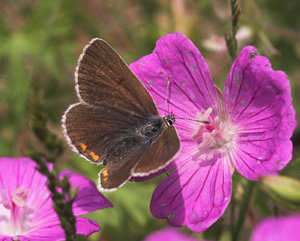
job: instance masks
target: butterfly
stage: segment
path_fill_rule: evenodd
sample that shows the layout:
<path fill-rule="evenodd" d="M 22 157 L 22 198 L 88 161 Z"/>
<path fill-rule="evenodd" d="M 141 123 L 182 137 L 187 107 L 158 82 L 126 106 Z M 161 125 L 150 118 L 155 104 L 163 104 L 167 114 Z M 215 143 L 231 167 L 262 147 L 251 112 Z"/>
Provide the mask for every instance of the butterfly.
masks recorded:
<path fill-rule="evenodd" d="M 103 164 L 104 168 L 99 174 L 98 189 L 102 191 L 113 191 L 124 184 L 130 177 L 145 176 L 162 169 L 171 162 L 176 154 L 180 149 L 180 141 L 176 129 L 173 125 L 175 120 L 174 116 L 159 116 L 157 107 L 150 94 L 141 82 L 119 55 L 108 43 L 101 39 L 95 38 L 85 47 L 78 61 L 75 73 L 76 90 L 79 102 L 70 106 L 63 115 L 62 125 L 66 139 L 73 150 L 92 163 Z"/>

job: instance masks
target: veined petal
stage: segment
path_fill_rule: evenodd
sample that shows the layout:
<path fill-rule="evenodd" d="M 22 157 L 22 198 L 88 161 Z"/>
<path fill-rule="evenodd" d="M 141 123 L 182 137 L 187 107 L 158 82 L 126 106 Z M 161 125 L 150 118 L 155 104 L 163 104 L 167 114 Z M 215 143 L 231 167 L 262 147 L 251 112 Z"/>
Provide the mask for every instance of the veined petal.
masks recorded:
<path fill-rule="evenodd" d="M 77 216 L 76 219 L 76 228 L 77 234 L 82 234 L 80 235 L 88 236 L 96 232 L 100 231 L 100 228 L 97 222 L 93 220 L 87 219 L 89 218 Z"/>
<path fill-rule="evenodd" d="M 17 235 L 21 240 L 40 241 L 38 240 L 53 241 L 57 241 L 64 240 L 65 238 L 65 234 L 63 229 L 61 228 L 59 219 L 57 218 L 55 219 L 51 219 L 46 223 L 40 226 L 36 229 L 25 235 Z"/>
<path fill-rule="evenodd" d="M 253 47 L 248 46 L 243 49 L 234 63 L 226 80 L 223 94 L 225 119 L 237 128 L 236 148 L 231 153 L 232 160 L 239 172 L 244 176 L 252 180 L 257 180 L 260 175 L 276 174 L 290 161 L 291 157 L 292 144 L 290 138 L 296 126 L 295 113 L 292 103 L 289 81 L 285 73 L 281 71 L 274 71 L 268 59 L 262 56 L 257 55 L 257 50 Z"/>
<path fill-rule="evenodd" d="M 195 119 L 196 114 L 202 108 L 206 110 L 210 107 L 217 109 L 219 108 L 218 96 L 214 85 L 210 76 L 207 64 L 199 51 L 189 39 L 180 33 L 176 33 L 167 35 L 158 40 L 153 53 L 146 56 L 131 64 L 130 67 L 150 92 L 158 107 L 161 116 L 165 114 L 165 107 L 166 93 L 168 90 L 167 103 L 167 114 L 173 112 L 175 116 Z M 177 129 L 181 138 L 185 139 L 190 138 L 190 135 L 194 130 L 195 125 L 186 125 L 187 120 L 176 120 L 175 127 L 183 127 Z M 170 79 L 170 84 L 167 90 L 168 79 Z"/>
<path fill-rule="evenodd" d="M 32 231 L 24 236 L 19 235 L 18 237 L 28 238 L 28 240 L 38 241 L 39 240 L 47 240 L 52 241 L 65 240 L 65 233 L 61 226 L 60 222 L 58 218 L 51 218 L 46 221 L 37 228 L 37 229 Z M 98 232 L 100 229 L 99 225 L 94 221 L 84 217 L 76 216 L 76 234 L 80 234 L 83 235 L 88 236 L 95 232 Z"/>
<path fill-rule="evenodd" d="M 46 177 L 42 175 L 36 170 L 37 164 L 30 159 L 25 157 L 19 158 L 9 158 L 3 157 L 5 158 L 1 158 L 0 165 L 0 170 L 6 170 L 0 173 L 0 190 L 4 189 L 7 196 L 11 196 L 14 190 L 20 187 L 24 187 L 26 189 L 31 188 L 39 192 L 44 192 L 48 188 L 44 185 L 40 185 L 46 183 L 47 179 Z M 32 191 L 27 198 L 28 201 L 32 201 Z M 52 164 L 48 164 L 48 167 L 51 171 L 52 167 Z M 35 195 L 33 198 L 36 199 Z"/>
<path fill-rule="evenodd" d="M 227 156 L 222 157 L 218 153 L 214 154 L 201 156 L 202 160 L 198 161 L 189 158 L 181 162 L 181 165 L 159 184 L 153 194 L 150 208 L 154 217 L 161 218 L 168 218 L 169 224 L 176 227 L 186 225 L 193 231 L 198 233 L 202 232 L 214 223 L 224 212 L 231 198 L 231 188 L 232 183 L 231 176 L 232 171 L 230 161 Z"/>
<path fill-rule="evenodd" d="M 95 211 L 101 209 L 112 207 L 112 205 L 98 190 L 94 182 L 82 176 L 67 170 L 63 170 L 60 174 L 59 176 L 62 177 L 66 176 L 69 177 L 69 180 L 72 187 L 79 187 L 76 198 L 73 204 L 73 211 L 74 215 L 79 215 L 84 214 Z"/>

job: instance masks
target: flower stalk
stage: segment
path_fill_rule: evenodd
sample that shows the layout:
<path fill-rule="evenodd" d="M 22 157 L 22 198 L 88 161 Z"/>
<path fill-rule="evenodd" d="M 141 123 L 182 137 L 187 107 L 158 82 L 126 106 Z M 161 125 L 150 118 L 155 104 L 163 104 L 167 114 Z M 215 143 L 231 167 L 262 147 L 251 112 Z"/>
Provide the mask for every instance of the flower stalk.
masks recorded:
<path fill-rule="evenodd" d="M 40 166 L 37 169 L 40 173 L 46 176 L 48 181 L 48 188 L 51 193 L 51 198 L 54 203 L 53 209 L 54 209 L 58 216 L 62 227 L 65 233 L 65 240 L 70 241 L 75 240 L 76 234 L 76 220 L 72 210 L 72 204 L 74 203 L 78 189 L 73 190 L 67 177 L 65 177 L 61 180 L 48 170 L 45 159 L 46 160 L 53 163 L 62 154 L 64 147 L 63 142 L 53 133 L 47 128 L 48 118 L 44 110 L 41 99 L 41 93 L 38 82 L 34 81 L 32 85 L 32 90 L 30 98 L 31 123 L 30 124 L 32 130 L 38 139 L 43 145 L 47 151 L 47 156 L 31 147 L 30 157 Z"/>
<path fill-rule="evenodd" d="M 232 24 L 232 29 L 231 33 L 225 33 L 224 35 L 226 42 L 229 55 L 232 61 L 232 62 L 236 59 L 237 53 L 237 43 L 236 34 L 238 27 L 238 23 L 239 17 L 241 13 L 241 10 L 238 4 L 238 0 L 231 0 L 231 6 Z"/>
<path fill-rule="evenodd" d="M 32 158 L 39 166 L 37 169 L 38 171 L 47 177 L 48 183 L 48 188 L 51 193 L 51 197 L 54 203 L 53 207 L 59 218 L 61 223 L 62 228 L 64 229 L 66 241 L 70 241 L 75 240 L 76 234 L 76 225 L 75 227 L 76 221 L 74 214 L 73 216 L 72 205 L 76 197 L 77 191 L 78 189 L 75 190 L 71 188 L 71 186 L 67 177 L 65 177 L 61 180 L 55 176 L 52 172 L 50 172 L 44 160 L 43 156 L 39 153 L 33 153 Z"/>
<path fill-rule="evenodd" d="M 65 177 L 61 180 L 55 176 L 51 171 L 50 173 L 45 161 L 46 160 L 53 163 L 60 155 L 64 149 L 62 141 L 53 133 L 47 128 L 48 119 L 44 111 L 41 99 L 41 92 L 38 83 L 34 82 L 30 100 L 31 108 L 31 128 L 36 136 L 46 149 L 48 155 L 43 154 L 36 150 L 32 150 L 30 154 L 33 160 L 39 165 L 38 170 L 39 172 L 47 177 L 48 181 L 48 188 L 51 193 L 51 198 L 54 203 L 53 207 L 59 218 L 62 227 L 65 233 L 65 239 L 68 241 L 75 240 L 76 234 L 76 220 L 73 214 L 72 205 L 76 197 L 77 189 L 74 191 L 71 186 L 67 177 Z"/>
<path fill-rule="evenodd" d="M 246 184 L 245 192 L 240 209 L 239 215 L 236 227 L 232 230 L 232 241 L 237 241 L 238 239 L 239 234 L 243 226 L 243 225 L 246 215 L 251 198 L 252 194 L 255 184 L 255 182 L 251 181 L 247 181 L 247 186 Z"/>

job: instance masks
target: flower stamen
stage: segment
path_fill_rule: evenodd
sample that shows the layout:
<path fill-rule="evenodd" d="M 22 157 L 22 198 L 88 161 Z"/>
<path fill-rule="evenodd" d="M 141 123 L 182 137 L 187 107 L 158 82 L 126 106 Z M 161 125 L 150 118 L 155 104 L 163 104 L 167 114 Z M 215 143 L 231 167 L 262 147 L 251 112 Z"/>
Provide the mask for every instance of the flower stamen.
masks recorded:
<path fill-rule="evenodd" d="M 217 116 L 213 117 L 213 121 L 208 121 L 209 117 L 212 112 L 212 108 L 210 106 L 203 115 L 200 111 L 196 115 L 196 119 L 202 121 L 206 121 L 210 124 L 204 123 L 198 123 L 196 130 L 192 134 L 192 139 L 200 141 L 200 143 L 198 146 L 199 150 L 205 150 L 218 148 L 218 150 L 223 150 L 223 148 L 228 149 L 227 143 L 228 145 L 232 141 L 236 133 L 233 128 L 229 128 L 228 123 L 223 121 Z"/>
<path fill-rule="evenodd" d="M 23 207 L 26 205 L 26 200 L 30 191 L 30 189 L 28 189 L 24 191 L 21 190 L 24 190 L 24 187 L 22 186 L 18 188 L 13 191 L 12 195 L 12 199 L 11 199 L 13 203 L 17 206 L 22 208 Z"/>

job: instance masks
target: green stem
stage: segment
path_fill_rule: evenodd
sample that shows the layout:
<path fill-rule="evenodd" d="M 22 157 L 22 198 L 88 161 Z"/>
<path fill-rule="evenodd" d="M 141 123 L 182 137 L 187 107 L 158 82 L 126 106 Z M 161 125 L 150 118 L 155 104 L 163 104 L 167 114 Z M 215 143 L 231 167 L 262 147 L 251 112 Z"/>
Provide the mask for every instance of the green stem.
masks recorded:
<path fill-rule="evenodd" d="M 241 11 L 238 4 L 238 0 L 231 0 L 231 6 L 232 24 L 232 29 L 231 33 L 225 33 L 225 38 L 227 46 L 228 52 L 232 61 L 232 62 L 236 59 L 237 53 L 237 41 L 235 37 L 238 27 L 238 21 Z"/>
<path fill-rule="evenodd" d="M 247 186 L 246 184 L 245 192 L 241 206 L 237 223 L 236 227 L 233 230 L 232 237 L 232 241 L 237 241 L 238 239 L 239 234 L 243 226 L 244 220 L 245 219 L 248 208 L 253 190 L 254 187 L 256 182 L 248 181 Z"/>
<path fill-rule="evenodd" d="M 37 170 L 42 174 L 46 176 L 48 181 L 48 188 L 51 193 L 51 197 L 53 201 L 53 208 L 57 214 L 60 220 L 61 226 L 65 233 L 65 241 L 72 241 L 76 240 L 76 219 L 73 213 L 72 209 L 72 205 L 75 200 L 77 194 L 77 190 L 72 190 L 69 181 L 66 177 L 62 180 L 61 180 L 52 173 L 54 172 L 50 172 L 45 161 L 44 155 L 40 153 L 36 152 L 32 153 L 31 157 L 38 165 Z"/>
<path fill-rule="evenodd" d="M 230 205 L 231 205 L 230 216 L 230 226 L 231 230 L 234 230 L 234 226 L 235 214 L 235 205 L 236 207 L 235 203 L 236 205 L 234 194 L 234 193 L 233 191 L 231 200 Z M 233 189 L 234 190 L 234 186 Z"/>

